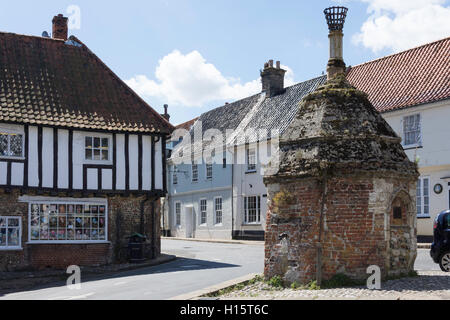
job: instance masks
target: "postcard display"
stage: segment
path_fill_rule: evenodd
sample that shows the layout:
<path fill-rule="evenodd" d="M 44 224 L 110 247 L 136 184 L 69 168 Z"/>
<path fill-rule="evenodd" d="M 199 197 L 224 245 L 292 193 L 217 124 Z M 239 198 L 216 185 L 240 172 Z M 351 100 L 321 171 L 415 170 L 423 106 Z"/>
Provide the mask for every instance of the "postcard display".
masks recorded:
<path fill-rule="evenodd" d="M 31 204 L 31 241 L 106 241 L 106 205 L 66 204 L 37 204 Z"/>

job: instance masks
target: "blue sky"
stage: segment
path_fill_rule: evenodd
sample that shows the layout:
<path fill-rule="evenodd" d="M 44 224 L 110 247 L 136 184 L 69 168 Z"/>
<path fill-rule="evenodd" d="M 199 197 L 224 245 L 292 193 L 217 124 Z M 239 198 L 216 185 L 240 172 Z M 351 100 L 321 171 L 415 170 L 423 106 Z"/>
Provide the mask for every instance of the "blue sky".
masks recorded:
<path fill-rule="evenodd" d="M 51 18 L 59 12 L 78 20 L 80 28 L 70 30 L 70 34 L 76 35 L 116 73 L 131 86 L 157 111 L 162 112 L 164 103 L 169 103 L 173 123 L 177 124 L 191 119 L 210 109 L 260 91 L 259 71 L 268 59 L 280 60 L 283 66 L 288 66 L 287 85 L 319 76 L 325 69 L 328 57 L 328 32 L 322 10 L 329 6 L 343 4 L 350 9 L 345 27 L 344 57 L 347 65 L 355 65 L 421 44 L 450 36 L 450 6 L 448 0 L 353 0 L 349 1 L 251 0 L 162 0 L 140 1 L 136 0 L 120 1 L 51 1 L 47 0 L 33 1 L 16 0 L 8 3 L 0 12 L 0 30 L 24 34 L 39 35 L 45 30 L 51 32 Z M 80 19 L 67 9 L 74 4 L 80 9 Z"/>

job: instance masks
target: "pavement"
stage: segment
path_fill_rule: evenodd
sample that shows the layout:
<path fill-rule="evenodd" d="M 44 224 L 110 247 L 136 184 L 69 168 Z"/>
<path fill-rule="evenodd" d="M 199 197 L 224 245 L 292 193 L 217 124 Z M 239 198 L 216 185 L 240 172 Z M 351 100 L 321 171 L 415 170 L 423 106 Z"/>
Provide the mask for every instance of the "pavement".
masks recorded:
<path fill-rule="evenodd" d="M 334 289 L 314 290 L 295 290 L 290 288 L 284 289 L 278 289 L 271 287 L 267 284 L 262 282 L 247 286 L 243 289 L 229 293 L 218 298 L 221 300 L 250 300 L 254 299 L 261 300 L 450 300 L 450 275 L 440 271 L 419 271 L 417 277 L 392 280 L 382 283 L 380 290 L 370 290 L 366 287 L 338 288 Z"/>

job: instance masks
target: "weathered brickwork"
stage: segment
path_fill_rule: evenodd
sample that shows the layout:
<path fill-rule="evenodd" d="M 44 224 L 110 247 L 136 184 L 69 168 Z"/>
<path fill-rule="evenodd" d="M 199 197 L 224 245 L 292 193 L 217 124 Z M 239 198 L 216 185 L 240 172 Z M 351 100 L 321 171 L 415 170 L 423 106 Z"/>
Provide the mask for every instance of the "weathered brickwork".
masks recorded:
<path fill-rule="evenodd" d="M 10 193 L 6 193 L 0 189 L 0 216 L 10 216 L 21 217 L 22 227 L 21 240 L 22 250 L 0 250 L 0 271 L 6 271 L 51 268 L 63 269 L 70 265 L 89 266 L 98 266 L 127 261 L 127 249 L 128 241 L 127 237 L 136 232 L 144 234 L 147 238 L 145 249 L 145 258 L 153 258 L 160 255 L 161 250 L 159 220 L 160 216 L 160 203 L 159 198 L 155 201 L 149 200 L 144 196 L 138 197 L 125 197 L 117 196 L 108 198 L 108 242 L 96 244 L 34 244 L 28 243 L 28 226 L 29 222 L 28 203 L 19 202 L 20 192 L 16 190 Z M 141 208 L 142 204 L 144 211 L 141 219 Z"/>
<path fill-rule="evenodd" d="M 269 207 L 267 217 L 265 259 L 265 275 L 267 279 L 280 274 L 286 283 L 306 283 L 313 280 L 327 280 L 337 274 L 344 274 L 355 279 L 367 279 L 367 267 L 374 265 L 380 266 L 383 276 L 404 274 L 413 270 L 417 247 L 416 240 L 415 191 L 418 174 L 416 165 L 409 161 L 400 143 L 400 139 L 368 101 L 367 95 L 351 86 L 342 73 L 329 79 L 327 83 L 303 99 L 295 118 L 280 139 L 279 157 L 275 157 L 266 170 L 264 180 L 268 190 Z"/>
<path fill-rule="evenodd" d="M 389 211 L 394 189 L 414 192 L 414 184 L 405 183 L 400 185 L 397 179 L 390 180 L 347 177 L 345 178 L 333 178 L 327 181 L 327 191 L 323 214 L 323 226 L 321 238 L 322 276 L 326 280 L 339 273 L 357 279 L 367 278 L 366 269 L 372 265 L 380 266 L 383 275 L 407 273 L 412 270 L 415 257 L 408 254 L 416 248 L 415 238 L 416 230 L 408 224 L 397 226 L 390 225 L 391 215 L 386 216 Z M 266 241 L 265 262 L 265 272 L 267 279 L 280 274 L 288 284 L 293 282 L 306 283 L 316 278 L 318 240 L 320 235 L 323 183 L 316 179 L 306 179 L 301 181 L 280 185 L 270 185 L 268 194 L 270 201 L 267 219 Z M 404 220 L 414 220 L 414 211 L 411 207 Z"/>

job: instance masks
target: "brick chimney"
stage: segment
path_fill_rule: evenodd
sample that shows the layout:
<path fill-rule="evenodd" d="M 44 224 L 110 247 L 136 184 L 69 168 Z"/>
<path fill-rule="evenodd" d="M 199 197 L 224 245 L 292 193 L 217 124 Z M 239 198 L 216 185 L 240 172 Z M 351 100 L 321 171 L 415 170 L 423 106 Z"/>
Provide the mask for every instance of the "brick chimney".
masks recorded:
<path fill-rule="evenodd" d="M 262 90 L 264 92 L 266 92 L 267 97 L 271 97 L 275 96 L 284 92 L 284 78 L 286 70 L 281 69 L 279 60 L 276 64 L 275 68 L 273 64 L 273 60 L 269 60 L 264 66 L 264 70 L 262 72 L 261 70 Z"/>
<path fill-rule="evenodd" d="M 66 41 L 68 38 L 68 18 L 63 16 L 62 14 L 58 14 L 60 15 L 54 17 L 52 21 L 53 25 L 52 30 L 52 35 L 53 39 L 58 39 Z"/>
<path fill-rule="evenodd" d="M 168 106 L 166 103 L 164 106 L 164 114 L 161 114 L 161 116 L 162 116 L 168 121 L 170 121 L 170 115 L 168 113 Z"/>

